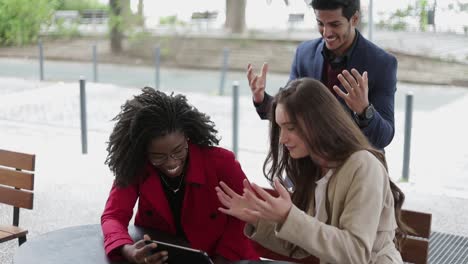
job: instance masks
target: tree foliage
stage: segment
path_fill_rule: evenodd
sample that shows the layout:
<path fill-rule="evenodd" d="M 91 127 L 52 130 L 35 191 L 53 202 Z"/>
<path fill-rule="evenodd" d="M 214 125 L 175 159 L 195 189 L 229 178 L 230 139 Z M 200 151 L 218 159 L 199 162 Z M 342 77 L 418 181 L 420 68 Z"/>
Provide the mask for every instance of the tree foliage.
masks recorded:
<path fill-rule="evenodd" d="M 107 6 L 109 5 L 101 3 L 97 0 L 78 0 L 80 1 L 74 0 L 55 0 L 57 1 L 57 5 L 56 9 L 59 10 L 74 10 L 78 11 L 87 10 L 105 10 L 109 7 Z"/>
<path fill-rule="evenodd" d="M 41 26 L 46 25 L 51 21 L 54 10 L 56 6 L 56 2 L 51 0 L 0 0 L 0 45 L 25 45 L 36 41 L 40 32 Z"/>

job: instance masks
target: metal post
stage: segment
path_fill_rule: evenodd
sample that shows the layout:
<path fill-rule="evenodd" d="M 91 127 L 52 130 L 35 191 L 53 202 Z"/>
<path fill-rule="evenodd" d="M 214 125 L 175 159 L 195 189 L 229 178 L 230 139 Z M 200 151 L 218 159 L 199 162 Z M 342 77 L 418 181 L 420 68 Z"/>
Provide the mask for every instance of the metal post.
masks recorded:
<path fill-rule="evenodd" d="M 234 81 L 233 84 L 232 99 L 233 97 L 233 138 L 232 149 L 236 157 L 238 157 L 238 133 L 239 113 L 239 85 L 238 81 Z"/>
<path fill-rule="evenodd" d="M 95 44 L 94 43 L 92 48 L 93 50 L 93 77 L 94 82 L 98 82 L 98 77 L 97 60 L 97 45 Z"/>
<path fill-rule="evenodd" d="M 413 94 L 410 92 L 406 94 L 406 97 L 405 122 L 404 144 L 403 163 L 403 167 L 402 180 L 404 181 L 408 181 L 409 179 L 409 174 L 410 154 L 411 136 L 412 122 L 413 100 Z"/>
<path fill-rule="evenodd" d="M 86 108 L 86 89 L 85 91 L 86 82 L 83 76 L 80 76 L 80 82 L 79 80 L 80 86 L 80 106 L 81 126 L 81 132 L 82 150 L 82 154 L 87 154 L 87 129 Z"/>
<path fill-rule="evenodd" d="M 224 90 L 226 75 L 227 70 L 228 66 L 229 50 L 229 48 L 225 47 L 223 50 L 223 57 L 221 73 L 221 77 L 219 91 L 219 95 L 224 95 Z"/>
<path fill-rule="evenodd" d="M 42 41 L 40 38 L 38 43 L 39 55 L 39 64 L 40 80 L 43 81 L 44 79 L 44 75 L 43 54 L 43 46 Z"/>
<path fill-rule="evenodd" d="M 368 40 L 371 41 L 372 41 L 373 37 L 373 0 L 369 0 L 369 12 L 368 17 L 369 15 L 368 22 Z"/>
<path fill-rule="evenodd" d="M 160 86 L 160 47 L 159 45 L 155 47 L 155 89 L 159 90 Z"/>

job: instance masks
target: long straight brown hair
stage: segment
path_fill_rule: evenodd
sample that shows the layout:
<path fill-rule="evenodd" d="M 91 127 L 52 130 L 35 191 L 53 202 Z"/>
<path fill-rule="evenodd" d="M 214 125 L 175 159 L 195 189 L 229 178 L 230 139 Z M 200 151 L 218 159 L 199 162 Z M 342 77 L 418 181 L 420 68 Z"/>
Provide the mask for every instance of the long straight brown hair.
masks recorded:
<path fill-rule="evenodd" d="M 272 182 L 274 178 L 278 178 L 284 184 L 283 175 L 287 175 L 294 185 L 292 196 L 293 203 L 301 210 L 306 211 L 310 208 L 310 198 L 315 188 L 315 182 L 321 178 L 321 167 L 309 157 L 298 159 L 291 158 L 286 148 L 279 143 L 280 129 L 275 120 L 275 111 L 278 104 L 282 104 L 286 110 L 290 122 L 294 123 L 299 134 L 305 141 L 309 150 L 315 155 L 339 167 L 354 153 L 361 150 L 366 150 L 373 154 L 388 171 L 386 160 L 383 153 L 371 146 L 367 139 L 335 96 L 319 81 L 309 78 L 303 78 L 292 81 L 275 96 L 270 113 L 270 148 L 263 166 L 263 172 L 268 181 Z M 394 200 L 395 214 L 397 225 L 395 244 L 400 249 L 401 242 L 406 236 L 408 228 L 401 218 L 401 208 L 405 198 L 404 193 L 389 179 L 390 185 Z"/>

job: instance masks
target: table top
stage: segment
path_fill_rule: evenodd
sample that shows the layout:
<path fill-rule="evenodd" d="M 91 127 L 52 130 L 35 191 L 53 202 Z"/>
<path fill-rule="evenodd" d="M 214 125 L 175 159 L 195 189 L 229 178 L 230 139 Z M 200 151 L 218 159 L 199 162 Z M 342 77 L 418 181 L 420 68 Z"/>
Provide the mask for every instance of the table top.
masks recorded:
<path fill-rule="evenodd" d="M 39 264 L 53 264 L 57 263 L 64 264 L 80 264 L 84 263 L 91 264 L 105 264 L 128 263 L 126 262 L 111 262 L 105 254 L 103 244 L 103 238 L 100 224 L 86 225 L 70 227 L 46 233 L 30 239 L 17 249 L 14 258 L 13 264 L 28 264 L 32 263 Z M 188 243 L 172 236 L 167 234 L 130 225 L 128 229 L 130 235 L 135 241 L 141 239 L 145 233 L 162 241 L 188 246 Z M 233 262 L 236 264 L 247 264 L 268 263 L 272 264 L 289 263 L 277 261 L 272 262 L 266 261 L 250 261 L 249 260 Z"/>
<path fill-rule="evenodd" d="M 30 239 L 20 247 L 18 249 L 15 254 L 13 263 L 17 264 L 36 263 L 41 264 L 52 263 L 101 263 L 105 264 L 110 263 L 117 263 L 109 261 L 105 254 L 103 246 L 103 239 L 101 226 L 97 224 L 95 225 L 86 225 L 70 227 L 46 233 Z M 129 232 L 132 238 L 142 237 L 141 233 L 142 229 L 133 226 L 129 226 Z"/>

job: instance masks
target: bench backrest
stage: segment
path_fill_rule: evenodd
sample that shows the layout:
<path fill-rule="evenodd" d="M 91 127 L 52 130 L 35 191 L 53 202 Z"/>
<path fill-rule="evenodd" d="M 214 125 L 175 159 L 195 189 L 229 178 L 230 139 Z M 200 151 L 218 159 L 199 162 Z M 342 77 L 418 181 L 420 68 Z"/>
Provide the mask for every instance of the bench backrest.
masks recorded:
<path fill-rule="evenodd" d="M 295 13 L 293 14 L 289 14 L 288 18 L 288 22 L 300 22 L 304 21 L 304 13 Z"/>
<path fill-rule="evenodd" d="M 194 20 L 201 20 L 199 19 L 210 20 L 210 19 L 212 20 L 216 19 L 218 15 L 218 12 L 214 11 L 215 12 L 204 11 L 206 12 L 196 12 L 192 13 L 191 19 Z"/>
<path fill-rule="evenodd" d="M 11 205 L 15 208 L 15 211 L 13 219 L 13 225 L 18 226 L 19 218 L 19 208 L 33 209 L 34 172 L 35 166 L 35 155 L 9 151 L 0 149 L 0 203 Z"/>
<path fill-rule="evenodd" d="M 408 226 L 415 231 L 407 235 L 407 239 L 403 242 L 403 246 L 401 252 L 402 257 L 404 262 L 419 264 L 426 264 L 428 260 L 429 243 L 429 239 L 431 232 L 431 226 L 432 214 L 408 210 L 401 210 L 401 218 Z"/>

